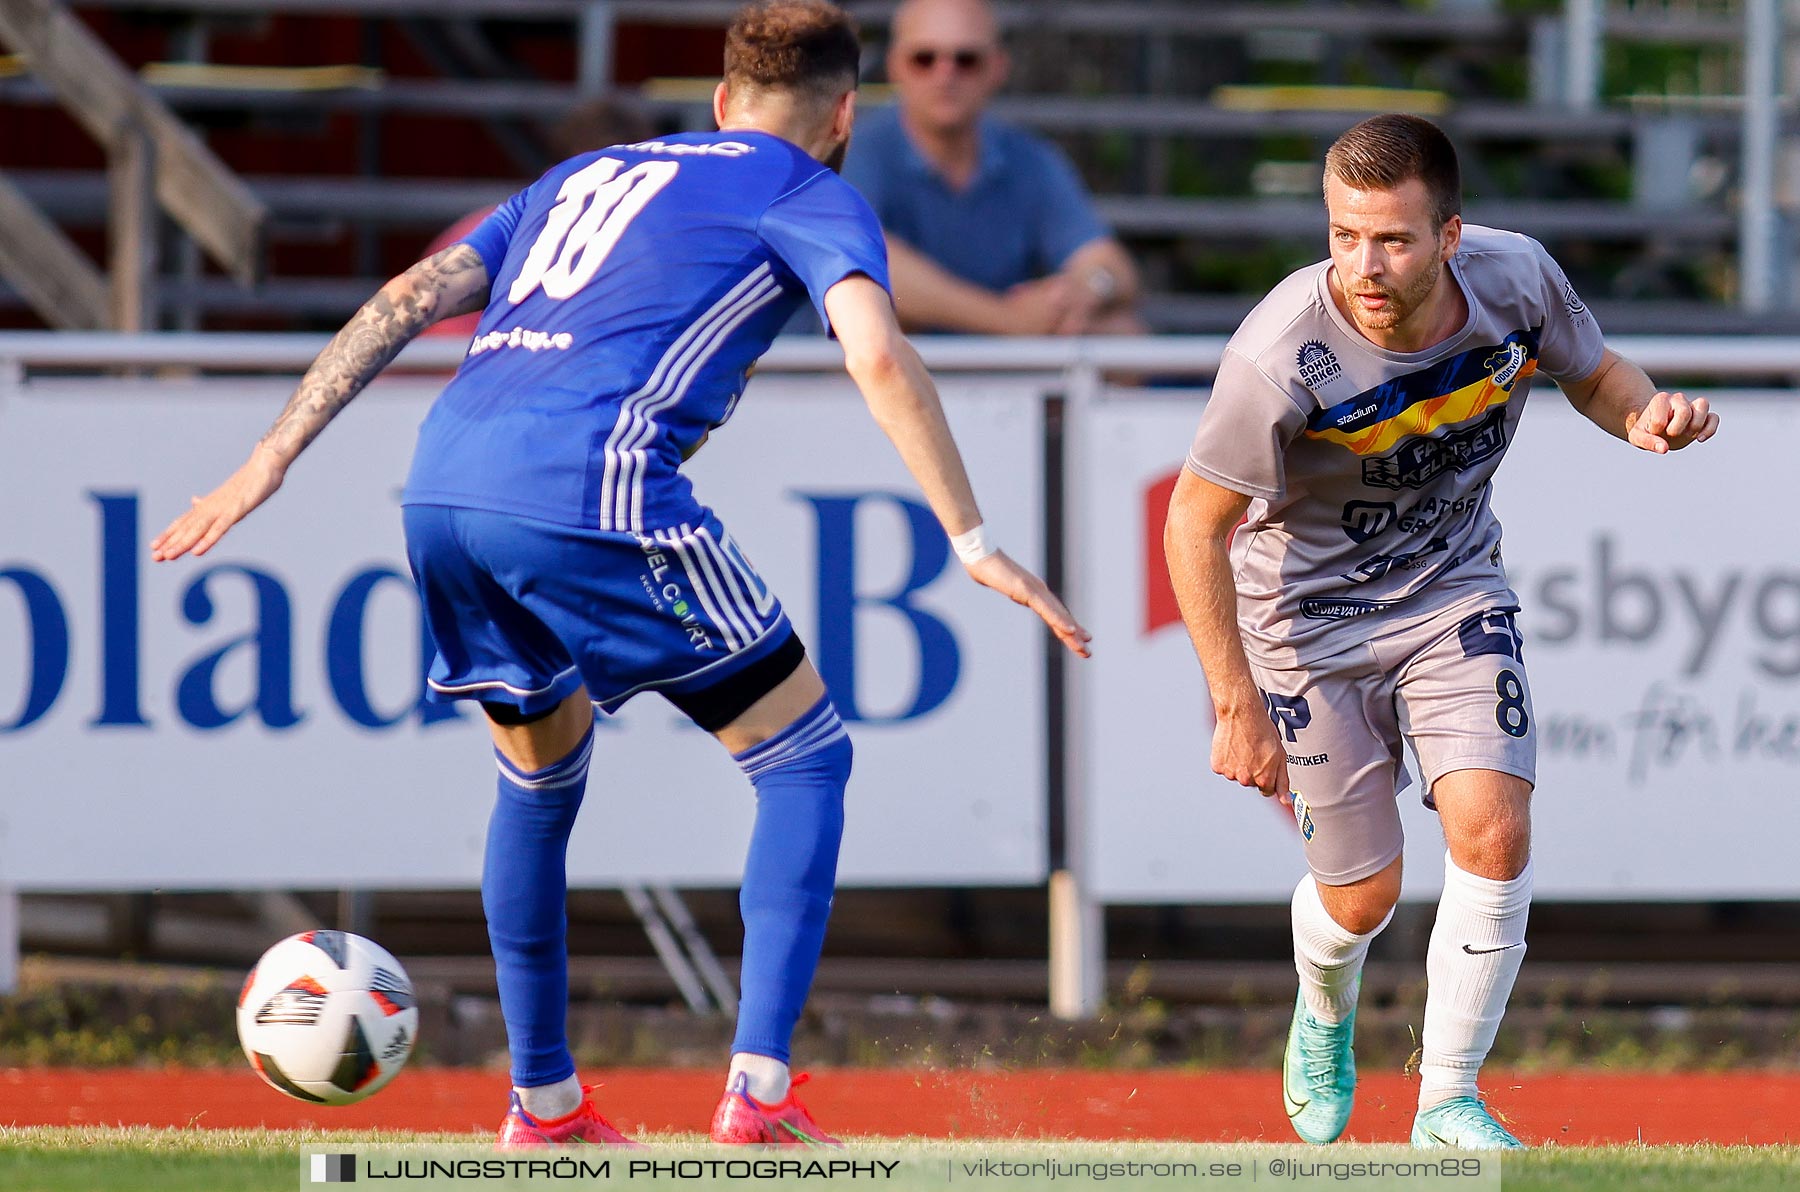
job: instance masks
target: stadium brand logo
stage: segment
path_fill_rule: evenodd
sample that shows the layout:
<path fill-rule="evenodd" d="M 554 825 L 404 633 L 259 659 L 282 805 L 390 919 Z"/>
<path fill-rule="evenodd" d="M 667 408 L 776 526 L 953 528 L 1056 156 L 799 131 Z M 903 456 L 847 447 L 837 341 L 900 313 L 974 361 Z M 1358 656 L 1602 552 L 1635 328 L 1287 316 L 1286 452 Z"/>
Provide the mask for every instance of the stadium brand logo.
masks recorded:
<path fill-rule="evenodd" d="M 739 158 L 755 152 L 755 147 L 742 142 L 730 141 L 707 143 L 686 143 L 649 140 L 624 145 L 616 147 L 627 151 L 682 156 L 720 157 L 731 159 Z"/>
<path fill-rule="evenodd" d="M 515 326 L 509 331 L 497 330 L 475 338 L 471 343 L 467 355 L 473 357 L 492 350 L 518 348 L 533 352 L 545 350 L 565 351 L 572 347 L 573 341 L 572 335 L 566 332 L 552 333 Z"/>
<path fill-rule="evenodd" d="M 353 571 L 329 592 L 322 612 L 299 609 L 292 589 L 270 565 L 245 561 L 159 574 L 181 581 L 171 609 L 156 608 L 159 619 L 172 613 L 176 623 L 150 628 L 159 644 L 178 639 L 183 629 L 204 629 L 218 636 L 162 675 L 146 675 L 144 569 L 147 560 L 139 493 L 90 491 L 98 532 L 96 623 L 72 621 L 73 606 L 50 568 L 24 561 L 0 561 L 0 628 L 21 624 L 23 637 L 0 648 L 0 736 L 30 730 L 66 704 L 77 661 L 92 664 L 98 705 L 84 727 L 109 730 L 154 730 L 162 716 L 147 692 L 168 682 L 168 715 L 189 729 L 211 731 L 249 722 L 277 732 L 294 730 L 315 714 L 297 700 L 298 627 L 322 625 L 322 654 L 324 689 L 337 713 L 361 730 L 393 731 L 410 724 L 425 730 L 463 717 L 458 705 L 426 701 L 424 675 L 436 653 L 417 614 L 417 593 L 402 563 L 369 565 Z M 790 494 L 807 506 L 817 527 L 816 660 L 845 720 L 895 724 L 928 715 L 949 701 L 961 677 L 961 646 L 949 622 L 928 606 L 926 591 L 945 574 L 949 542 L 927 506 L 901 493 Z M 861 556 L 871 551 L 898 564 L 904 578 L 889 587 L 868 590 Z M 914 662 L 899 656 L 861 682 L 860 651 L 865 636 L 881 641 L 887 655 L 904 655 L 909 638 Z M 385 633 L 398 601 L 416 626 L 401 635 Z M 386 647 L 387 665 L 370 657 L 372 645 Z M 898 537 L 887 529 L 897 513 L 901 527 Z"/>
<path fill-rule="evenodd" d="M 1302 383 L 1310 389 L 1316 390 L 1342 376 L 1341 365 L 1330 347 L 1321 341 L 1313 340 L 1302 344 L 1297 353 L 1296 360 Z"/>
<path fill-rule="evenodd" d="M 1472 426 L 1432 438 L 1411 438 L 1403 441 L 1399 449 L 1389 456 L 1364 460 L 1362 481 L 1368 486 L 1398 490 L 1404 488 L 1421 489 L 1447 473 L 1465 471 L 1500 454 L 1505 448 L 1505 407 L 1495 409 Z"/>
<path fill-rule="evenodd" d="M 1340 428 L 1352 422 L 1362 418 L 1376 411 L 1379 404 L 1373 403 L 1340 416 L 1333 424 Z"/>

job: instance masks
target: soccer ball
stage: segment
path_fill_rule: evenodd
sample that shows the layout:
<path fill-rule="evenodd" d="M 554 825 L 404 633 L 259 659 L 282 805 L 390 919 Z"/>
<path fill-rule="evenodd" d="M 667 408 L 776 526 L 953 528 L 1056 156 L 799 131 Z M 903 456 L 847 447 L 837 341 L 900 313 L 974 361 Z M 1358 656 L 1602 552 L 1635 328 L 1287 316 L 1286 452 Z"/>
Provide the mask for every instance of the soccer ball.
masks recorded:
<path fill-rule="evenodd" d="M 364 937 L 336 930 L 317 930 L 289 937 L 269 948 L 247 977 L 237 1007 L 237 1026 L 241 1045 L 254 1068 L 269 1085 L 297 1099 L 319 1104 L 348 1105 L 374 1094 L 396 1075 L 411 1053 L 418 1031 L 417 1000 L 405 971 L 389 952 Z"/>

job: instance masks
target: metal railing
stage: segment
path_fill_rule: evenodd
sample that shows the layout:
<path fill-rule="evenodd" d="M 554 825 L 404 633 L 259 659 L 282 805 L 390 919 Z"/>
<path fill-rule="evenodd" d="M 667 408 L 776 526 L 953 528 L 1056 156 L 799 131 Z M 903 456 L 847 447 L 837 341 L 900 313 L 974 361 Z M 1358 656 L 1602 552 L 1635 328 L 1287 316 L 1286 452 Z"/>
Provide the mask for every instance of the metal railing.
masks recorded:
<path fill-rule="evenodd" d="M 0 332 L 0 378 L 16 381 L 48 371 L 184 368 L 221 373 L 301 373 L 328 341 L 328 336 L 310 333 L 142 333 Z M 1140 376 L 1210 377 L 1217 369 L 1227 338 L 1222 336 L 1016 337 L 921 336 L 914 340 L 929 367 L 948 372 L 1063 373 L 1127 371 Z M 1663 374 L 1733 382 L 1773 378 L 1800 384 L 1800 336 L 1616 336 L 1608 344 L 1655 376 Z M 822 337 L 784 336 L 758 363 L 763 371 L 828 372 L 842 368 L 842 351 L 836 343 Z M 389 367 L 402 370 L 453 370 L 467 350 L 463 341 L 446 337 L 416 340 Z"/>

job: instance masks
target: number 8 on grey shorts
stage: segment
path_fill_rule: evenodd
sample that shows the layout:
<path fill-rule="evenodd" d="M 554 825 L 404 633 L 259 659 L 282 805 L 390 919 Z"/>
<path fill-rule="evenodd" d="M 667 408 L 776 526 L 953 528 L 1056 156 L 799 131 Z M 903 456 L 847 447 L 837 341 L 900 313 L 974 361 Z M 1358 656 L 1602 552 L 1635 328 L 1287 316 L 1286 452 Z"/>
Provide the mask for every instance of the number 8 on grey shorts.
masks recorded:
<path fill-rule="evenodd" d="M 1344 885 L 1380 872 L 1400 854 L 1404 842 L 1396 795 L 1411 781 L 1403 762 L 1402 739 L 1410 741 L 1420 764 L 1427 799 L 1438 777 L 1453 771 L 1478 768 L 1505 772 L 1535 784 L 1536 736 L 1514 607 L 1496 607 L 1469 614 L 1467 606 L 1381 636 L 1297 670 L 1270 670 L 1252 663 L 1253 674 L 1288 755 L 1288 772 L 1308 865 L 1321 884 Z"/>

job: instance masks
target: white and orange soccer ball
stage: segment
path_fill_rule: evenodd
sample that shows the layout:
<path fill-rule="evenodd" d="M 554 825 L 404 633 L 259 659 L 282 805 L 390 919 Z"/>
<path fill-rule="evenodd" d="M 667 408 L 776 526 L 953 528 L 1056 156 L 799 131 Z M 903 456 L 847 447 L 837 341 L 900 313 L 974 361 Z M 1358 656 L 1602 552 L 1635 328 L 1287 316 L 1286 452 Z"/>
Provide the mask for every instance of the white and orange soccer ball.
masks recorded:
<path fill-rule="evenodd" d="M 240 995 L 236 1016 L 240 1041 L 251 1064 L 267 1083 L 285 1094 L 313 1103 L 345 1106 L 374 1094 L 396 1075 L 409 1057 L 418 1034 L 418 1004 L 405 970 L 389 952 L 364 937 L 340 931 L 317 930 L 286 938 L 269 949 L 251 971 Z"/>

